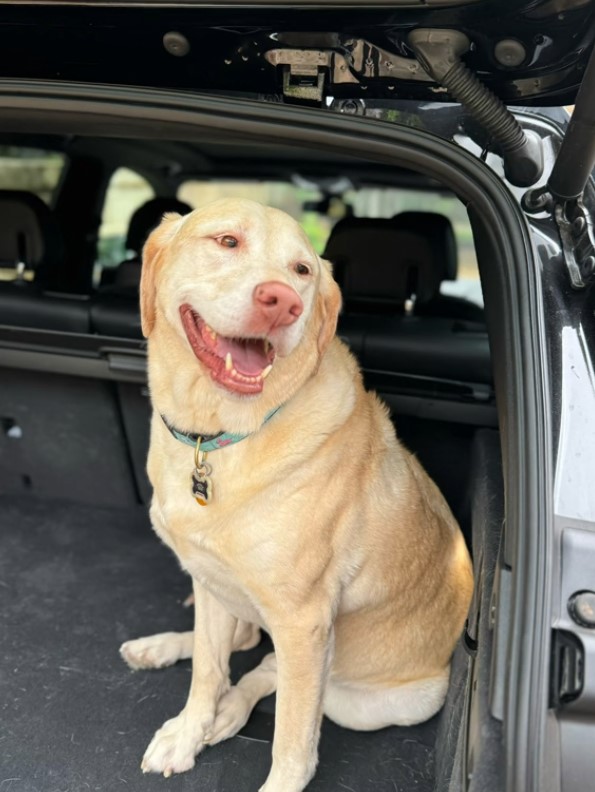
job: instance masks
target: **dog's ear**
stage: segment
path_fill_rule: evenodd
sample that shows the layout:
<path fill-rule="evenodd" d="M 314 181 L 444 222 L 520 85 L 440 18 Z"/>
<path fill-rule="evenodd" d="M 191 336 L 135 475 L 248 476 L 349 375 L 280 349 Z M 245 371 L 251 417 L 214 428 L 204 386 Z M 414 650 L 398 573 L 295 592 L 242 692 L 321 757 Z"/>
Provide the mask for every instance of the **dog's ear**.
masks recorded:
<path fill-rule="evenodd" d="M 321 358 L 336 332 L 337 323 L 342 304 L 342 296 L 338 285 L 332 275 L 332 266 L 330 262 L 320 258 L 321 270 L 320 290 L 318 297 L 321 316 L 318 338 L 318 350 Z"/>
<path fill-rule="evenodd" d="M 155 303 L 156 299 L 156 280 L 157 268 L 164 245 L 171 240 L 178 226 L 178 221 L 182 219 L 182 215 L 172 212 L 164 214 L 162 221 L 149 236 L 143 248 L 142 259 L 142 267 L 140 289 L 141 324 L 144 337 L 148 338 L 153 329 L 155 323 L 156 309 Z"/>

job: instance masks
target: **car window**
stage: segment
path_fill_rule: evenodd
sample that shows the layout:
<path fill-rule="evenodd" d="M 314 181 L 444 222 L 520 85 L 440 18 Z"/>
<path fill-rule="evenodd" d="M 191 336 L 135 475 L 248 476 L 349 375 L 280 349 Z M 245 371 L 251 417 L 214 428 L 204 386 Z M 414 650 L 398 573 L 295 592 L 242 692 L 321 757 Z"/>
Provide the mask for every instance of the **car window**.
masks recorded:
<path fill-rule="evenodd" d="M 211 181 L 207 182 L 195 180 L 190 180 L 183 183 L 178 190 L 177 197 L 195 208 L 199 207 L 220 198 L 247 198 L 285 211 L 300 223 L 307 233 L 314 248 L 318 253 L 322 253 L 331 228 L 335 221 L 327 215 L 315 211 L 311 206 L 322 199 L 322 193 L 314 188 L 298 186 L 292 183 L 281 182 Z"/>
<path fill-rule="evenodd" d="M 355 216 L 370 217 L 384 217 L 388 218 L 406 211 L 420 211 L 435 212 L 446 216 L 451 222 L 457 243 L 458 259 L 458 272 L 456 281 L 443 281 L 440 289 L 443 294 L 466 298 L 483 307 L 483 300 L 471 226 L 464 204 L 454 195 L 421 190 L 382 188 L 363 188 L 345 193 L 343 197 L 353 208 Z"/>
<path fill-rule="evenodd" d="M 471 228 L 465 207 L 454 195 L 435 192 L 399 188 L 365 187 L 346 191 L 336 198 L 325 201 L 321 192 L 313 188 L 282 182 L 210 181 L 188 180 L 180 186 L 177 197 L 196 208 L 219 198 L 230 197 L 245 197 L 284 210 L 296 219 L 305 229 L 316 251 L 322 254 L 333 226 L 345 213 L 348 206 L 355 216 L 388 218 L 405 211 L 420 211 L 437 212 L 449 218 L 453 226 L 458 248 L 458 274 L 456 281 L 444 281 L 441 285 L 441 293 L 466 298 L 479 305 L 483 305 L 483 300 Z"/>
<path fill-rule="evenodd" d="M 66 162 L 66 156 L 60 153 L 25 147 L 11 146 L 0 146 L 0 190 L 21 190 L 31 192 L 40 198 L 50 207 Z"/>
<path fill-rule="evenodd" d="M 0 145 L 0 190 L 16 190 L 30 192 L 42 199 L 51 208 L 66 162 L 66 156 L 57 152 L 26 147 Z M 17 266 L 11 266 L 0 266 L 0 280 L 14 280 L 17 276 Z M 18 273 L 18 277 L 27 280 L 32 280 L 34 276 L 33 270 L 27 270 Z"/>
<path fill-rule="evenodd" d="M 98 236 L 97 258 L 94 275 L 94 283 L 98 285 L 103 271 L 113 269 L 129 256 L 126 246 L 126 239 L 130 220 L 135 211 L 147 201 L 156 196 L 155 192 L 147 180 L 138 173 L 130 169 L 121 167 L 117 169 L 111 176 L 106 192 Z"/>

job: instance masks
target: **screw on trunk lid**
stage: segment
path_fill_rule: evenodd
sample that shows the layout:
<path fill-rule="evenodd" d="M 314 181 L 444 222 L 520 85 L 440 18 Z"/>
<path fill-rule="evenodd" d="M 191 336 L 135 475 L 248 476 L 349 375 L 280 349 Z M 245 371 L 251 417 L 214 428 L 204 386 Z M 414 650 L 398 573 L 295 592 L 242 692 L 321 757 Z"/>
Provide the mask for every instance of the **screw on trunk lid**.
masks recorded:
<path fill-rule="evenodd" d="M 520 66 L 526 58 L 526 50 L 522 43 L 515 39 L 502 39 L 496 45 L 494 49 L 494 54 L 495 58 L 500 65 L 511 68 Z"/>
<path fill-rule="evenodd" d="M 175 31 L 169 31 L 163 37 L 163 44 L 166 51 L 171 55 L 178 57 L 185 57 L 190 51 L 190 44 L 187 38 L 182 33 Z"/>

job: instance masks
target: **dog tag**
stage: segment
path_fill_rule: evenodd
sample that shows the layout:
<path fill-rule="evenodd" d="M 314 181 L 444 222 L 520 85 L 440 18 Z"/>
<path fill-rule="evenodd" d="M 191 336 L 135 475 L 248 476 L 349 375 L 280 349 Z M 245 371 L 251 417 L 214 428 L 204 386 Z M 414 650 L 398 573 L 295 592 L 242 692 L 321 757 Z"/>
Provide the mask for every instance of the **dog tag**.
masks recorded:
<path fill-rule="evenodd" d="M 192 494 L 198 504 L 202 506 L 207 506 L 212 497 L 212 482 L 208 475 L 200 469 L 195 469 L 192 474 Z"/>
<path fill-rule="evenodd" d="M 205 461 L 207 454 L 199 448 L 202 440 L 198 437 L 196 443 L 194 455 L 195 466 L 191 476 L 192 490 L 192 494 L 198 504 L 202 506 L 207 506 L 212 497 L 212 483 L 210 478 L 211 470 L 211 466 Z"/>

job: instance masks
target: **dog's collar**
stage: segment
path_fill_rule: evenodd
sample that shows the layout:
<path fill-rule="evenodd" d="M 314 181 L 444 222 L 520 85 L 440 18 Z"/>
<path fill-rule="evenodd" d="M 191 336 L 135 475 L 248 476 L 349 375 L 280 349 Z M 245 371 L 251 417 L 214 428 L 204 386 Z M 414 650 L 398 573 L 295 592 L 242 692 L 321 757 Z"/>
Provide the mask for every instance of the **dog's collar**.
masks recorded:
<path fill-rule="evenodd" d="M 174 438 L 192 447 L 196 447 L 198 440 L 200 439 L 199 451 L 204 452 L 211 452 L 239 442 L 249 436 L 251 433 L 241 434 L 237 434 L 226 432 L 221 432 L 215 435 L 205 435 L 197 433 L 185 433 L 180 431 L 170 424 L 163 414 L 161 415 L 163 422 Z M 279 410 L 280 406 L 268 412 L 264 420 L 263 425 L 267 423 Z"/>

